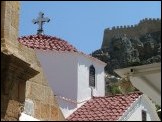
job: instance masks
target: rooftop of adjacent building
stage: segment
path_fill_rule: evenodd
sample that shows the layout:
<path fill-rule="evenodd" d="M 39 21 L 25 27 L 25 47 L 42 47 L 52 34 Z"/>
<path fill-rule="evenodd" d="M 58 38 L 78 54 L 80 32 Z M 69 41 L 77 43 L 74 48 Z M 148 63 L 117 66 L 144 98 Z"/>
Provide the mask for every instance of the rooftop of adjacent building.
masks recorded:
<path fill-rule="evenodd" d="M 98 121 L 96 120 L 104 121 L 102 120 L 111 121 L 115 121 L 119 119 L 126 111 L 142 94 L 141 92 L 131 92 L 133 93 L 125 94 L 121 94 L 112 96 L 98 97 L 94 97 L 92 98 L 84 104 L 74 112 L 68 117 L 67 116 L 66 120 L 71 121 L 89 121 L 93 120 Z"/>

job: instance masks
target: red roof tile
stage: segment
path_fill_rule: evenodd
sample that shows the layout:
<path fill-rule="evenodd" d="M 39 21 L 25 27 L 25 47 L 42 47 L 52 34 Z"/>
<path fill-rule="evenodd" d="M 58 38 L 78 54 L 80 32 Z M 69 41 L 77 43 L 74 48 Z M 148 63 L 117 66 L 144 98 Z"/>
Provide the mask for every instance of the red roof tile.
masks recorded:
<path fill-rule="evenodd" d="M 46 35 L 44 35 L 38 34 L 40 35 L 35 35 L 23 36 L 19 38 L 18 39 L 19 42 L 26 46 L 35 49 L 33 48 L 38 49 L 49 50 L 64 51 L 70 51 L 77 52 L 77 49 L 71 45 L 66 41 L 59 38 Z"/>
<path fill-rule="evenodd" d="M 114 121 L 118 120 L 120 116 L 124 115 L 123 114 L 130 106 L 142 93 L 138 92 L 133 92 L 135 93 L 131 93 L 123 95 L 123 94 L 112 96 L 99 97 L 95 97 L 91 99 L 88 101 L 74 112 L 68 117 L 67 116 L 66 120 L 71 121 L 85 121 L 96 120 Z M 133 100 L 133 101 L 131 100 L 132 98 Z M 121 104 L 118 104 L 119 103 Z"/>
<path fill-rule="evenodd" d="M 51 50 L 60 51 L 75 52 L 81 55 L 86 56 L 86 57 L 99 62 L 105 65 L 107 64 L 103 62 L 98 59 L 93 57 L 89 55 L 84 54 L 84 53 L 79 51 L 73 46 L 66 41 L 59 38 L 47 35 L 37 34 L 39 35 L 32 35 L 19 37 L 18 40 L 20 43 L 30 48 L 35 49 Z"/>

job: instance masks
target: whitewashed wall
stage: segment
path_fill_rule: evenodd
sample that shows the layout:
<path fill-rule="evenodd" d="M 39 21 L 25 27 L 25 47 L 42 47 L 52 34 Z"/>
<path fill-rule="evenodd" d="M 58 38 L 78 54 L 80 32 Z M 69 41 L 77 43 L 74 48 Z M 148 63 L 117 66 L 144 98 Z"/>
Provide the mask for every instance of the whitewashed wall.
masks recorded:
<path fill-rule="evenodd" d="M 142 121 L 142 110 L 145 110 L 147 113 L 147 121 L 159 121 L 159 119 L 156 112 L 156 109 L 153 103 L 144 95 L 142 95 L 142 97 L 137 101 L 135 102 L 137 103 L 132 104 L 134 105 L 129 108 L 131 109 L 127 109 L 129 110 L 118 120 L 127 121 Z"/>
<path fill-rule="evenodd" d="M 127 118 L 126 121 L 142 121 L 142 110 L 145 110 L 147 113 L 146 117 L 147 115 L 147 121 L 151 121 L 150 114 L 148 110 L 145 106 L 146 105 L 141 104 L 137 107 L 139 108 L 135 108 L 137 109 L 133 110 L 132 115 Z"/>
<path fill-rule="evenodd" d="M 36 49 L 36 53 L 39 60 L 42 66 L 44 72 L 49 83 L 49 84 L 54 92 L 54 94 L 70 99 L 76 101 L 76 103 L 70 102 L 69 102 L 58 97 L 58 102 L 60 107 L 66 119 L 67 115 L 68 116 L 84 103 L 78 103 L 85 100 L 89 100 L 91 97 L 91 89 L 89 86 L 89 66 L 93 64 L 95 68 L 96 72 L 96 86 L 94 90 L 93 88 L 93 95 L 96 96 L 104 96 L 105 94 L 105 77 L 104 70 L 105 64 L 94 61 L 93 61 L 87 57 L 81 54 L 70 52 L 45 51 L 37 50 Z"/>
<path fill-rule="evenodd" d="M 79 103 L 80 102 L 86 100 L 90 98 L 91 98 L 91 88 L 89 86 L 89 68 L 92 64 L 95 68 L 96 74 L 95 79 L 95 83 L 96 85 L 94 89 L 93 90 L 93 95 L 96 96 L 104 96 L 105 94 L 105 78 L 104 69 L 105 65 L 101 64 L 98 63 L 98 62 L 90 60 L 90 59 L 82 55 L 78 55 L 78 92 L 77 94 Z"/>
<path fill-rule="evenodd" d="M 44 51 L 36 50 L 36 53 L 39 60 L 42 66 L 44 72 L 49 84 L 54 92 L 54 94 L 70 99 L 77 101 L 77 63 L 76 56 L 71 53 L 66 52 L 62 52 Z M 68 116 L 70 111 L 72 111 L 76 108 L 77 104 L 71 103 L 57 97 L 55 98 L 58 98 L 58 102 L 64 115 L 64 116 Z"/>

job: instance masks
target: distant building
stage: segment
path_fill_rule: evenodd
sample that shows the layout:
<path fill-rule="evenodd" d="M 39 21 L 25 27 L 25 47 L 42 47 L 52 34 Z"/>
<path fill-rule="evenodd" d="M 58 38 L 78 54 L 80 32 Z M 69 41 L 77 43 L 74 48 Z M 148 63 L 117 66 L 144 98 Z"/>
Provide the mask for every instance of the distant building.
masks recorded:
<path fill-rule="evenodd" d="M 132 38 L 136 37 L 139 38 L 140 36 L 145 34 L 148 33 L 156 32 L 161 31 L 161 19 L 157 18 L 158 19 L 152 18 L 146 18 L 142 20 L 136 25 L 127 26 L 113 27 L 111 28 L 113 29 L 107 28 L 105 29 L 104 32 L 103 40 L 101 48 L 106 48 L 108 47 L 111 40 L 114 35 L 121 34 L 125 34 L 129 37 L 127 38 L 134 37 Z"/>

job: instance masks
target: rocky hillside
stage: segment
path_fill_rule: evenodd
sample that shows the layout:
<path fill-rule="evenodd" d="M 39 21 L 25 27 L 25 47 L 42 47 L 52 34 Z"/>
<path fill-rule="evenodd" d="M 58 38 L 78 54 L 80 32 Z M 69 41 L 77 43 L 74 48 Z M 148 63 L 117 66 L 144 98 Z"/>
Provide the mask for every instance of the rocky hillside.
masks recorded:
<path fill-rule="evenodd" d="M 157 62 L 161 62 L 161 31 L 156 31 L 158 32 L 147 33 L 137 38 L 138 37 L 129 37 L 125 34 L 121 33 L 122 34 L 117 34 L 112 37 L 109 44 L 106 48 L 102 48 L 93 52 L 91 55 L 107 63 L 107 66 L 105 67 L 105 71 L 107 75 L 106 80 L 106 91 L 107 95 L 110 95 L 118 93 L 124 93 L 131 92 L 137 89 L 132 86 L 130 82 L 131 81 L 120 79 L 119 76 L 112 70 L 116 69 L 123 68 L 131 66 L 134 66 L 146 64 Z"/>
<path fill-rule="evenodd" d="M 117 75 L 113 72 L 114 69 L 123 68 L 131 66 L 135 66 L 140 65 L 147 64 L 155 62 L 161 62 L 161 31 L 156 32 L 148 33 L 147 33 L 139 37 L 140 38 L 134 37 L 130 38 L 125 34 L 117 34 L 113 36 L 108 46 L 108 48 L 104 48 L 94 51 L 91 55 L 107 63 L 107 65 L 105 69 L 106 72 L 113 75 Z"/>

